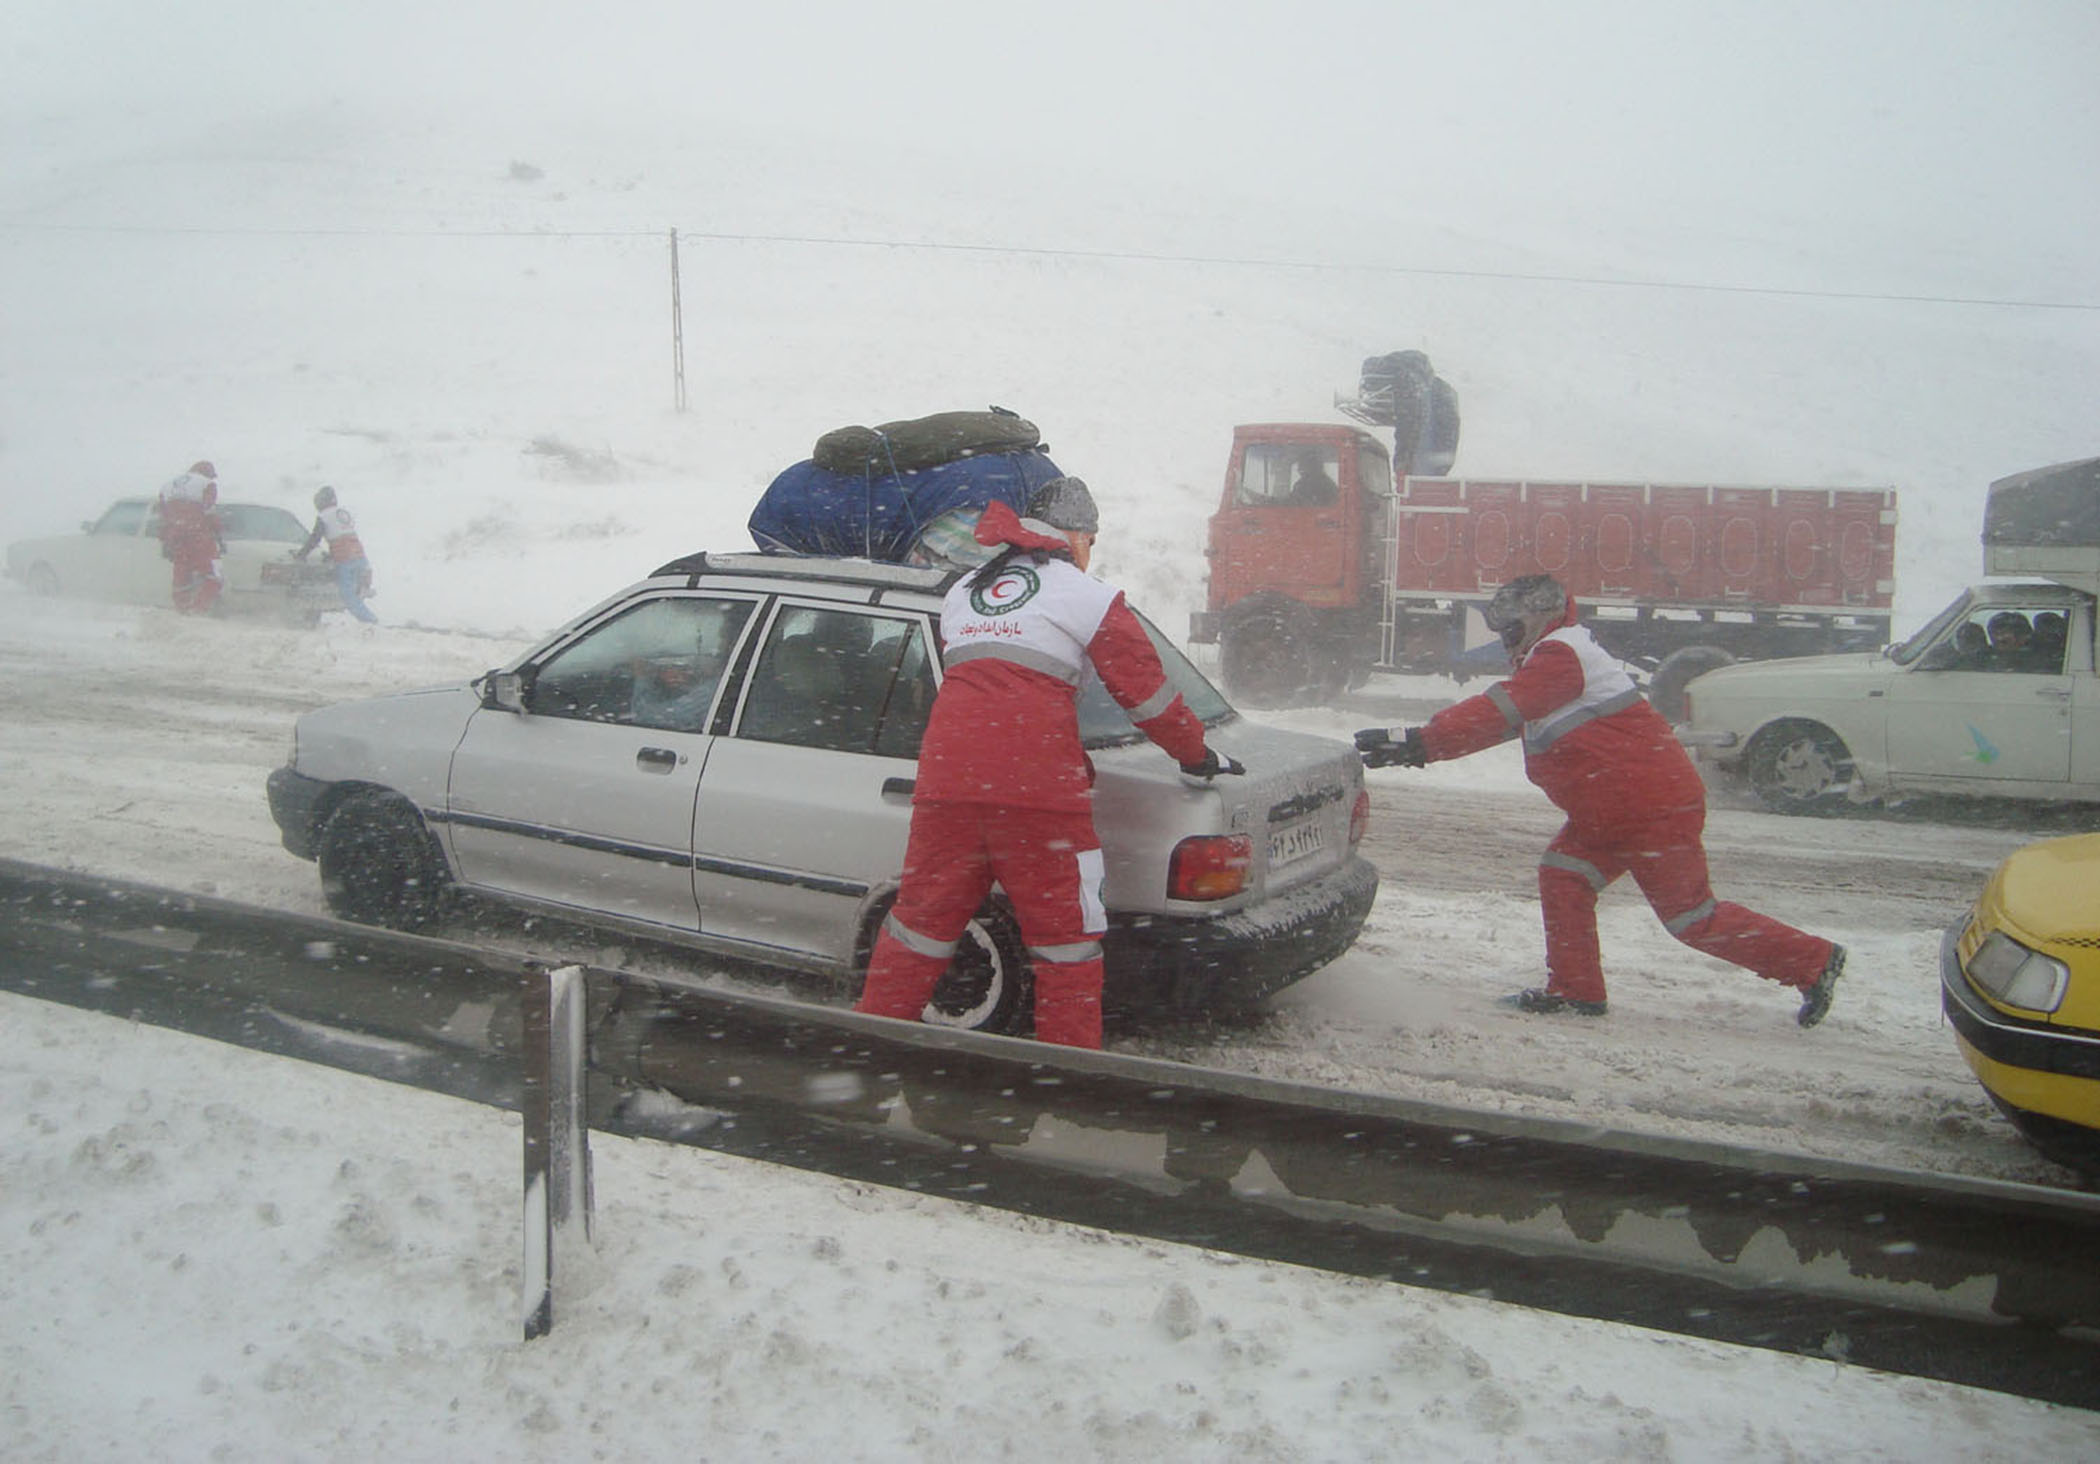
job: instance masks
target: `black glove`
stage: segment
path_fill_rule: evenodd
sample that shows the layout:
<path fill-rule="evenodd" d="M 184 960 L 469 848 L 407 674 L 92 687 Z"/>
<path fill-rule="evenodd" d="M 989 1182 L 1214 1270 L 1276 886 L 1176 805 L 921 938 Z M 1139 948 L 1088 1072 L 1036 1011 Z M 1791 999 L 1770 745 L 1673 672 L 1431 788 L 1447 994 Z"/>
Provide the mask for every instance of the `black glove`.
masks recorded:
<path fill-rule="evenodd" d="M 1419 728 L 1405 729 L 1401 740 L 1393 740 L 1391 728 L 1366 728 L 1354 733 L 1355 745 L 1366 767 L 1374 768 L 1392 766 L 1418 768 L 1426 766 L 1428 759 Z"/>
<path fill-rule="evenodd" d="M 1214 749 L 1206 748 L 1204 757 L 1197 762 L 1180 764 L 1180 771 L 1185 779 L 1199 786 L 1209 786 L 1216 775 L 1244 775 L 1246 770 L 1244 766 L 1228 756 L 1222 756 Z"/>

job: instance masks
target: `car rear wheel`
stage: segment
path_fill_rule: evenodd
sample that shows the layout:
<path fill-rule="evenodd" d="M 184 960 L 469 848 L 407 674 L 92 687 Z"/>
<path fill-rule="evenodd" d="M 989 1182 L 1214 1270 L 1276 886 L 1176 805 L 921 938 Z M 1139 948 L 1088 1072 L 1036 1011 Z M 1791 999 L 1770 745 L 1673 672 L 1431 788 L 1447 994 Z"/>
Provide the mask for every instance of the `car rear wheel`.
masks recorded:
<path fill-rule="evenodd" d="M 327 818 L 318 841 L 317 861 L 324 897 L 331 911 L 343 919 L 410 931 L 428 925 L 439 911 L 448 881 L 444 861 L 416 810 L 400 796 L 374 789 L 355 793 L 344 799 Z"/>
<path fill-rule="evenodd" d="M 53 598 L 59 596 L 61 589 L 55 570 L 47 563 L 39 562 L 30 568 L 27 578 L 28 587 L 32 593 L 40 597 Z"/>
<path fill-rule="evenodd" d="M 1013 918 L 1002 908 L 988 905 L 966 928 L 955 955 L 921 1016 L 927 1024 L 1010 1035 L 1025 1031 L 1031 1009 L 1032 979 L 1025 948 Z"/>
<path fill-rule="evenodd" d="M 1821 724 L 1797 721 L 1779 723 L 1759 734 L 1747 753 L 1745 763 L 1751 787 L 1770 808 L 1783 813 L 1829 815 L 1843 810 L 1853 774 L 1852 757 L 1840 738 Z"/>

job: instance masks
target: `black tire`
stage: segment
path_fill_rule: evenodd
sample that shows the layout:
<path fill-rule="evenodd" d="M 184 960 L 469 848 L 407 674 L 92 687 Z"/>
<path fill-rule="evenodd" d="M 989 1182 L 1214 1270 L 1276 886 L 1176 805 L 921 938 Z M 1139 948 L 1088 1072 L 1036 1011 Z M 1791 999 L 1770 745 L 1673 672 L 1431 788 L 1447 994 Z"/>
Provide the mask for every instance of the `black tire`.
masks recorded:
<path fill-rule="evenodd" d="M 1239 704 L 1252 708 L 1274 708 L 1301 704 L 1317 672 L 1311 611 L 1295 602 L 1274 602 L 1243 610 L 1230 618 L 1221 632 L 1220 668 L 1228 695 Z"/>
<path fill-rule="evenodd" d="M 54 569 L 47 563 L 40 562 L 31 566 L 27 576 L 27 585 L 32 594 L 45 598 L 57 598 L 61 593 L 61 586 Z"/>
<path fill-rule="evenodd" d="M 1676 650 L 1662 660 L 1649 682 L 1646 696 L 1655 710 L 1673 724 L 1687 720 L 1689 711 L 1686 689 L 1693 680 L 1708 672 L 1734 663 L 1735 658 L 1720 648 L 1707 645 L 1694 645 Z"/>
<path fill-rule="evenodd" d="M 450 881 L 443 857 L 417 811 L 403 797 L 372 788 L 348 795 L 328 816 L 318 839 L 317 858 L 323 893 L 330 910 L 342 919 L 403 930 L 419 929 L 433 922 L 440 910 Z"/>
<path fill-rule="evenodd" d="M 1003 907 L 988 904 L 969 924 L 948 969 L 921 1016 L 927 1024 L 1017 1036 L 1029 1028 L 1032 1009 L 1032 971 L 1015 921 Z"/>
<path fill-rule="evenodd" d="M 1758 734 L 1745 756 L 1745 768 L 1752 788 L 1769 807 L 1781 813 L 1827 816 L 1844 810 L 1853 774 L 1853 762 L 1848 749 L 1836 734 L 1818 723 L 1803 721 L 1780 722 Z"/>

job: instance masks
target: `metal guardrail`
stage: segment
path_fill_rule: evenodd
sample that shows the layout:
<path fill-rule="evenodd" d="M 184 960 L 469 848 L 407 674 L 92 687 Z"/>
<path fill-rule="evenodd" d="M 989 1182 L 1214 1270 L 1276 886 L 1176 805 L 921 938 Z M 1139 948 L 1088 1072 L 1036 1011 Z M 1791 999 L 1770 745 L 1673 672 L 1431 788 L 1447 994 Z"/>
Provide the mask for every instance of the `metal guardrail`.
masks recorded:
<path fill-rule="evenodd" d="M 1113 1230 L 1720 1340 L 1819 1356 L 2094 1409 L 2100 1399 L 2100 1196 L 1739 1150 L 1241 1077 L 1176 1064 L 936 1029 L 589 970 L 591 1125 Z M 521 1006 L 529 964 L 513 955 L 0 861 L 0 987 L 517 1108 Z"/>

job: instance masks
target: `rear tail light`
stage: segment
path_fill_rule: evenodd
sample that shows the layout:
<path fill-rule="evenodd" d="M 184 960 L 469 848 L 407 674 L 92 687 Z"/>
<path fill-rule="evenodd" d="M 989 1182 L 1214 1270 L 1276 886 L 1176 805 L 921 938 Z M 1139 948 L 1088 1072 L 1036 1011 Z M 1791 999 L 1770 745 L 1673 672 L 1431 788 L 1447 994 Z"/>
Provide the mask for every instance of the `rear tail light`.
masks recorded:
<path fill-rule="evenodd" d="M 1252 858 L 1252 840 L 1248 835 L 1195 836 L 1179 842 L 1170 859 L 1167 893 L 1171 898 L 1190 901 L 1214 901 L 1240 893 L 1246 886 L 1247 874 Z"/>
<path fill-rule="evenodd" d="M 1348 835 L 1349 845 L 1354 846 L 1360 843 L 1367 833 L 1370 814 L 1370 802 L 1367 790 L 1359 789 L 1350 816 Z"/>

